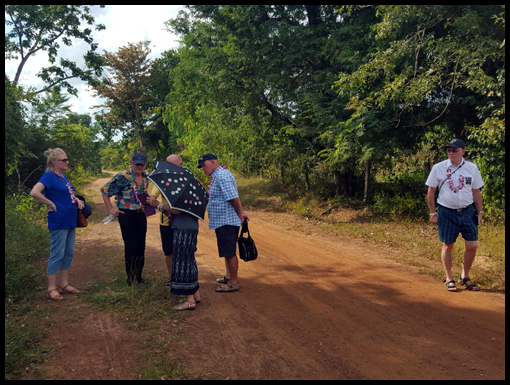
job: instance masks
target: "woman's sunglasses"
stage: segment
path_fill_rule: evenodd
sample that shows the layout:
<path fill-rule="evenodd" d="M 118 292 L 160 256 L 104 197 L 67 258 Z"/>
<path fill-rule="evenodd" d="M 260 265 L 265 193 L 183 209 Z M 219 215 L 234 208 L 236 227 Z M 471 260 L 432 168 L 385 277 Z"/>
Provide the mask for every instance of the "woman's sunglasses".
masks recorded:
<path fill-rule="evenodd" d="M 63 159 L 58 159 L 58 161 L 69 162 L 69 159 L 67 158 Z"/>

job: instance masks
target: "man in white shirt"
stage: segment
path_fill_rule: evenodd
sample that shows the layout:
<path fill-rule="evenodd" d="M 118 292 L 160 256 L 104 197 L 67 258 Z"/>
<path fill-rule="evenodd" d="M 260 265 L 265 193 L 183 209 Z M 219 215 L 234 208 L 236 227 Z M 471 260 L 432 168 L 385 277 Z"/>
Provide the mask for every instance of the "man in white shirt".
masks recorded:
<path fill-rule="evenodd" d="M 465 240 L 465 248 L 463 269 L 458 283 L 462 284 L 469 290 L 480 290 L 469 278 L 469 271 L 476 255 L 478 235 L 478 226 L 482 221 L 483 213 L 482 209 L 483 205 L 480 189 L 484 184 L 477 166 L 463 158 L 465 151 L 465 143 L 459 139 L 452 139 L 447 146 L 448 159 L 433 166 L 425 185 L 429 186 L 427 196 L 431 222 L 438 225 L 439 239 L 443 244 L 441 256 L 446 275 L 445 285 L 448 291 L 457 291 L 452 274 L 452 248 L 460 232 Z M 440 190 L 437 201 L 439 212 L 435 211 L 435 192 L 438 186 Z M 476 215 L 474 212 L 473 203 L 476 209 Z"/>

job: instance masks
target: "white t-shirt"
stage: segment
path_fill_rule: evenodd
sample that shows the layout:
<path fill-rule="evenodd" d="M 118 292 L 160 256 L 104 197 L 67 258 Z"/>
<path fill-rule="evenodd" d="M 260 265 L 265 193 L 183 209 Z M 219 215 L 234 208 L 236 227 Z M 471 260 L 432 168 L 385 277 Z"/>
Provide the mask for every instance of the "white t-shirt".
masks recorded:
<path fill-rule="evenodd" d="M 481 188 L 484 184 L 480 172 L 475 164 L 467 161 L 463 158 L 458 168 L 454 167 L 449 159 L 434 165 L 429 175 L 425 184 L 430 187 L 440 188 L 438 199 L 438 204 L 447 208 L 456 209 L 464 208 L 473 203 L 473 199 L 472 190 Z M 447 177 L 447 169 L 450 169 L 451 179 L 451 184 Z M 462 178 L 464 184 L 461 189 L 457 189 L 461 183 Z"/>

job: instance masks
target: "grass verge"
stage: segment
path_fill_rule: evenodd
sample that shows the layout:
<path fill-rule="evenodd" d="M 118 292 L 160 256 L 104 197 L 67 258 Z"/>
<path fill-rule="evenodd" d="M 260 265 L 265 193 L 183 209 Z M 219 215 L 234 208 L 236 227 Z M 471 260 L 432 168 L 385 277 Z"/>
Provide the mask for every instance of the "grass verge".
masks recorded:
<path fill-rule="evenodd" d="M 378 245 L 386 253 L 399 262 L 419 267 L 421 271 L 443 281 L 444 273 L 441 260 L 441 244 L 438 239 L 437 226 L 432 225 L 426 217 L 420 220 L 394 215 L 381 215 L 376 213 L 362 201 L 337 197 L 327 201 L 300 196 L 299 192 L 277 185 L 261 178 L 237 178 L 239 193 L 244 207 L 270 211 L 292 213 L 315 224 L 324 230 Z M 505 225 L 485 222 L 479 228 L 479 238 L 477 254 L 469 277 L 485 290 L 505 291 Z M 455 278 L 462 270 L 464 247 L 460 234 L 452 253 Z"/>

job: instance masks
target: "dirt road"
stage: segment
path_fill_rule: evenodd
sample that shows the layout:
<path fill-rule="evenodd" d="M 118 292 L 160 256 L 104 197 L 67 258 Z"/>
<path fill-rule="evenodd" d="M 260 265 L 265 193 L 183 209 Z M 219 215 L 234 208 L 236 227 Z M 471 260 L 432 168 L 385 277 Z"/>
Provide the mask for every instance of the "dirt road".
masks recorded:
<path fill-rule="evenodd" d="M 462 290 L 456 293 L 448 293 L 441 282 L 417 272 L 413 267 L 396 263 L 380 248 L 322 231 L 307 221 L 290 215 L 247 210 L 250 219 L 250 231 L 259 251 L 259 258 L 252 262 L 240 262 L 241 291 L 234 293 L 214 293 L 215 279 L 224 273 L 224 261 L 218 257 L 214 232 L 201 222 L 196 256 L 203 300 L 194 312 L 186 312 L 184 319 L 191 339 L 168 339 L 166 346 L 170 354 L 181 359 L 192 375 L 207 374 L 223 379 L 505 379 L 505 307 L 503 294 Z M 94 312 L 76 297 L 56 306 L 55 320 L 48 343 L 66 345 L 53 355 L 44 367 L 51 379 L 137 379 L 138 357 L 141 335 L 127 329 L 123 321 L 109 314 Z M 81 242 L 78 237 L 72 269 L 77 287 L 86 289 L 86 284 L 100 278 L 100 272 L 89 266 L 93 248 L 116 247 L 122 252 L 121 234 L 117 224 L 107 227 L 97 220 L 85 230 L 92 241 Z M 161 276 L 165 270 L 157 219 L 154 215 L 149 220 L 146 257 L 146 279 L 156 268 Z M 58 315 L 59 309 L 80 306 L 84 309 L 84 318 L 63 324 Z M 107 213 L 97 190 L 105 180 L 97 180 L 84 193 L 95 200 L 95 210 Z M 120 240 L 114 247 L 106 238 Z M 167 332 L 162 328 L 160 338 Z"/>

